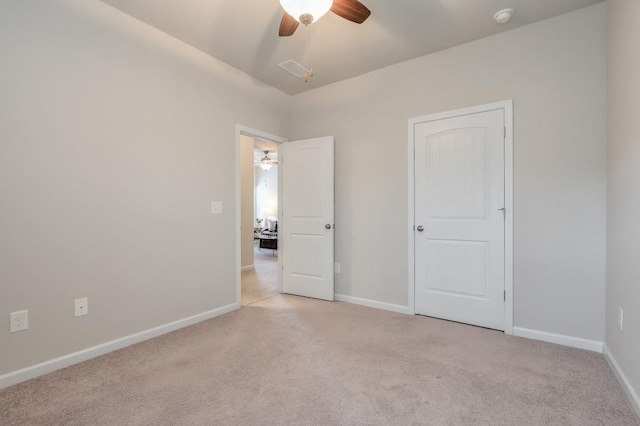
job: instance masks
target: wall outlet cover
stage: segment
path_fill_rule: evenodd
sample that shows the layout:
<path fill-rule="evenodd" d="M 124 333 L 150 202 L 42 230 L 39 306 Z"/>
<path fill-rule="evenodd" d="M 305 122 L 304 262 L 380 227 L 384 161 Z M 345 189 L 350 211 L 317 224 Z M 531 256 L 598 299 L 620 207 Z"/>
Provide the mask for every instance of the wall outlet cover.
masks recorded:
<path fill-rule="evenodd" d="M 28 310 L 21 310 L 23 311 L 18 311 L 10 313 L 10 333 L 21 331 L 28 329 Z"/>
<path fill-rule="evenodd" d="M 619 328 L 622 332 L 623 328 L 624 313 L 622 307 L 618 307 L 619 312 L 618 315 Z"/>
<path fill-rule="evenodd" d="M 211 204 L 211 213 L 214 214 L 222 214 L 222 202 L 218 201 L 213 201 Z"/>

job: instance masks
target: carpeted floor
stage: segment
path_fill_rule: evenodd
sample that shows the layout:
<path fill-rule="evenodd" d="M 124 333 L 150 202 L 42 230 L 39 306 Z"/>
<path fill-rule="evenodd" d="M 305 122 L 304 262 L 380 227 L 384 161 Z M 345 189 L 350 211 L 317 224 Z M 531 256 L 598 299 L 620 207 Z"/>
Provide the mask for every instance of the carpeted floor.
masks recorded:
<path fill-rule="evenodd" d="M 635 415 L 602 355 L 506 335 L 493 331 L 430 318 L 397 314 L 343 303 L 333 303 L 291 296 L 271 295 L 240 310 L 0 391 L 0 425 L 451 425 L 640 425 Z"/>

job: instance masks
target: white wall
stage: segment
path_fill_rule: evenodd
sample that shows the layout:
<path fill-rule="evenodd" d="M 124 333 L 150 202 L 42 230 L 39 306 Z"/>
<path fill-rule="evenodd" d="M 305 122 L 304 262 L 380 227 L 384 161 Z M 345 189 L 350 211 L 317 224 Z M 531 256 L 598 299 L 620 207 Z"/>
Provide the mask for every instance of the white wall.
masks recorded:
<path fill-rule="evenodd" d="M 640 114 L 640 52 L 638 48 L 640 41 L 640 27 L 637 22 L 640 17 L 640 3 L 636 0 L 608 0 L 608 147 L 607 278 L 606 345 L 635 392 L 635 407 L 640 416 L 640 200 L 640 129 L 638 125 Z M 624 309 L 623 331 L 618 327 L 618 306 Z"/>
<path fill-rule="evenodd" d="M 0 8 L 0 243 L 0 316 L 19 309 L 29 309 L 30 330 L 9 335 L 5 320 L 0 328 L 0 375 L 42 361 L 229 304 L 235 303 L 235 127 L 238 123 L 275 134 L 287 134 L 287 96 L 198 51 L 96 0 L 1 1 Z M 73 299 L 89 297 L 89 316 L 73 318 Z M 211 202 L 223 201 L 223 215 L 211 215 Z"/>
<path fill-rule="evenodd" d="M 605 5 L 598 5 L 406 62 L 295 96 L 292 107 L 292 140 L 334 134 L 336 142 L 336 261 L 341 262 L 342 273 L 336 276 L 336 292 L 350 296 L 407 306 L 407 120 L 411 117 L 509 99 L 514 99 L 515 129 L 514 320 L 515 326 L 601 341 L 604 337 L 605 217 Z"/>
<path fill-rule="evenodd" d="M 246 135 L 240 135 L 240 145 L 241 201 L 241 263 L 242 267 L 252 267 L 254 264 L 254 250 L 253 229 L 255 225 L 254 214 L 254 193 L 255 187 L 254 168 L 254 138 Z"/>
<path fill-rule="evenodd" d="M 278 165 L 273 165 L 268 171 L 264 171 L 259 167 L 255 167 L 255 179 L 256 185 L 255 189 L 256 193 L 256 217 L 259 218 L 265 219 L 262 223 L 263 228 L 267 227 L 266 219 L 269 217 L 277 217 L 278 213 Z"/>

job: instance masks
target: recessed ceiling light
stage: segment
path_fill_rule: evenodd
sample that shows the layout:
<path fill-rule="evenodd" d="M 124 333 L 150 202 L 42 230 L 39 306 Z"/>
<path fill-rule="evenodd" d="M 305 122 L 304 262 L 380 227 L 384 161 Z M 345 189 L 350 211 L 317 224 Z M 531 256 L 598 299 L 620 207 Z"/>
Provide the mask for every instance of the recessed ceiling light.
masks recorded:
<path fill-rule="evenodd" d="M 504 24 L 510 21 L 514 12 L 515 11 L 511 8 L 508 8 L 500 10 L 494 16 L 495 21 L 500 24 Z"/>

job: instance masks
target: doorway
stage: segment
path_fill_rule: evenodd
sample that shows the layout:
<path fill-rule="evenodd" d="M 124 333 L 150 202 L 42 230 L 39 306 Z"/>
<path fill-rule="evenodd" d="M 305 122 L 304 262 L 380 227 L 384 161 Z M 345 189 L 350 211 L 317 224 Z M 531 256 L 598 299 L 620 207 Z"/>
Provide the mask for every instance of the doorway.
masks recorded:
<path fill-rule="evenodd" d="M 410 266 L 410 305 L 415 313 L 475 325 L 512 332 L 512 103 L 508 101 L 418 118 L 410 120 L 409 160 L 410 214 L 409 252 Z"/>
<path fill-rule="evenodd" d="M 237 126 L 236 144 L 237 186 L 236 184 L 238 234 L 236 255 L 237 269 L 236 284 L 237 290 L 236 295 L 238 304 L 244 306 L 270 298 L 278 294 L 281 290 L 279 261 L 278 230 L 279 213 L 278 206 L 280 182 L 278 164 L 278 147 L 285 139 L 242 126 Z"/>

